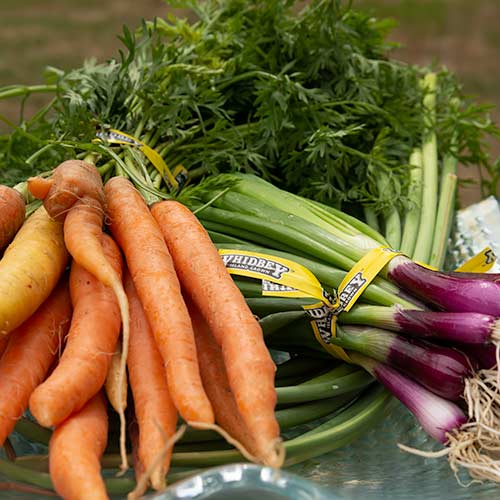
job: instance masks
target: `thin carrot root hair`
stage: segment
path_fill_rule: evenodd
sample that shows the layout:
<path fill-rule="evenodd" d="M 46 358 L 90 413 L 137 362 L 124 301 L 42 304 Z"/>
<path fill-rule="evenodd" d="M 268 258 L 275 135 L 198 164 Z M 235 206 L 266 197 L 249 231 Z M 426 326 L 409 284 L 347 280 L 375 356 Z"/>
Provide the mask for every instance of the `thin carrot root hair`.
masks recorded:
<path fill-rule="evenodd" d="M 211 430 L 216 432 L 224 438 L 228 443 L 232 445 L 242 454 L 244 458 L 251 462 L 260 463 L 257 457 L 250 453 L 242 443 L 233 437 L 219 425 L 200 422 L 189 421 L 187 424 L 192 427 L 196 429 L 203 430 Z"/>
<path fill-rule="evenodd" d="M 128 426 L 128 433 L 132 449 L 131 453 L 133 466 L 135 474 L 136 480 L 146 471 L 143 464 L 139 457 L 139 432 L 138 423 L 134 415 L 132 413 L 132 417 L 128 419 L 127 428 Z"/>
<path fill-rule="evenodd" d="M 61 193 L 68 194 L 73 196 L 75 200 L 72 205 L 57 212 L 57 219 L 64 218 L 77 206 L 82 206 L 89 207 L 101 213 L 103 217 L 103 220 L 108 216 L 100 203 L 91 203 L 91 200 L 95 202 L 96 200 L 88 196 L 80 196 L 69 190 L 62 189 L 58 191 Z M 50 197 L 46 199 L 50 201 Z"/>
<path fill-rule="evenodd" d="M 126 375 L 126 365 L 128 353 L 129 339 L 130 335 L 129 330 L 129 322 L 130 324 L 128 298 L 120 281 L 119 286 L 114 289 L 118 302 L 122 319 L 122 343 L 117 384 L 119 388 L 125 387 L 125 397 L 119 398 L 118 405 L 116 409 L 120 418 L 120 451 L 122 463 L 120 468 L 124 473 L 128 468 L 128 463 L 126 447 L 126 420 L 125 416 L 126 400 L 126 390 L 127 386 Z"/>
<path fill-rule="evenodd" d="M 116 276 L 110 275 L 111 280 L 103 280 L 101 276 L 96 276 L 100 281 L 110 287 L 113 291 L 117 299 L 118 304 L 122 321 L 122 344 L 119 361 L 118 374 L 116 384 L 118 388 L 127 387 L 126 374 L 126 365 L 128 353 L 129 339 L 130 335 L 129 330 L 129 325 L 130 321 L 128 300 L 121 280 Z M 121 461 L 120 469 L 123 473 L 129 469 L 126 447 L 126 420 L 125 415 L 126 401 L 126 397 L 117 398 L 115 409 L 119 415 L 120 421 L 120 436 L 119 441 Z M 110 353 L 114 357 L 114 353 Z"/>
<path fill-rule="evenodd" d="M 182 425 L 170 438 L 166 439 L 164 446 L 150 465 L 139 479 L 134 490 L 127 495 L 127 500 L 137 500 L 146 492 L 150 479 L 154 472 L 164 461 L 169 449 L 173 447 L 175 443 L 181 439 L 187 429 L 187 425 Z"/>
<path fill-rule="evenodd" d="M 44 201 L 44 205 L 51 216 L 56 220 L 63 221 L 66 209 L 70 208 L 81 198 L 87 196 L 93 198 L 100 203 L 103 208 L 105 205 L 105 200 L 102 187 L 102 180 L 96 167 L 88 162 L 73 159 L 65 161 L 55 168 L 49 180 L 38 177 L 29 178 L 27 183 L 29 191 L 36 197 Z"/>

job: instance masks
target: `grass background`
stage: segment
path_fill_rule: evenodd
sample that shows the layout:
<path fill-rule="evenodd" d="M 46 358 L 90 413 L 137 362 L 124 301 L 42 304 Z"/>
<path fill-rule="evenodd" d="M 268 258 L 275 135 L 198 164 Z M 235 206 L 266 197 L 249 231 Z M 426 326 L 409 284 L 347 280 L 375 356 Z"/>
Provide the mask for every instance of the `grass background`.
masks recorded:
<path fill-rule="evenodd" d="M 161 0 L 0 0 L 0 86 L 12 84 L 34 84 L 43 82 L 43 72 L 46 65 L 67 69 L 80 66 L 85 59 L 93 57 L 101 61 L 116 55 L 120 44 L 118 37 L 124 24 L 134 28 L 143 18 L 150 19 L 155 16 L 165 16 L 170 8 Z M 410 62 L 426 65 L 436 61 L 457 73 L 467 93 L 476 96 L 477 100 L 495 105 L 492 115 L 496 122 L 500 123 L 500 30 L 497 23 L 500 18 L 500 0 L 353 0 L 353 7 L 367 9 L 377 17 L 392 17 L 398 24 L 389 39 L 403 45 L 393 52 L 393 57 Z M 0 101 L 0 114 L 16 121 L 19 115 L 19 101 Z M 478 190 L 470 187 L 461 189 L 462 205 L 479 199 Z M 24 111 L 28 115 L 42 103 L 43 96 L 33 96 Z M 491 147 L 493 157 L 500 155 L 500 141 L 493 141 Z M 463 177 L 474 177 L 474 171 L 463 172 Z M 0 123 L 0 132 L 6 132 L 6 127 Z"/>

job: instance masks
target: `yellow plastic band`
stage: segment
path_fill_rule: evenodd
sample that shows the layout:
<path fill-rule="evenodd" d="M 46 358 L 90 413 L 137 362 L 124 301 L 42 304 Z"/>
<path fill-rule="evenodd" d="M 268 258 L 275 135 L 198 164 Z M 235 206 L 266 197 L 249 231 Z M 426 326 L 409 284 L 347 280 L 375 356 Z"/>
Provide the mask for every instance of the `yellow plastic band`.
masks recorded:
<path fill-rule="evenodd" d="M 492 268 L 496 261 L 496 255 L 490 247 L 485 247 L 483 250 L 469 259 L 462 265 L 455 269 L 455 272 L 486 273 Z M 428 269 L 436 271 L 439 269 L 424 263 L 416 261 L 416 263 Z"/>
<path fill-rule="evenodd" d="M 339 287 L 338 292 L 340 307 L 339 313 L 343 311 L 349 311 L 363 292 L 387 263 L 395 257 L 402 254 L 388 247 L 382 246 L 371 250 L 354 265 L 344 278 Z"/>
<path fill-rule="evenodd" d="M 435 267 L 423 262 L 419 261 L 416 261 L 414 262 L 421 266 L 426 268 L 427 269 L 434 271 L 438 271 L 438 268 Z"/>
<path fill-rule="evenodd" d="M 189 174 L 187 169 L 182 165 L 178 165 L 174 168 L 173 175 L 175 179 L 178 184 L 178 190 L 182 189 L 187 183 L 189 179 Z"/>
<path fill-rule="evenodd" d="M 96 134 L 97 137 L 102 140 L 112 144 L 123 144 L 136 147 L 144 154 L 158 171 L 168 182 L 173 189 L 179 189 L 179 183 L 175 175 L 174 176 L 161 156 L 156 151 L 140 140 L 130 135 L 115 129 L 110 129 L 105 131 L 101 131 Z"/>
<path fill-rule="evenodd" d="M 454 270 L 457 272 L 462 272 L 485 273 L 492 268 L 496 261 L 496 256 L 494 252 L 490 247 L 483 248 L 483 250 L 459 267 Z"/>
<path fill-rule="evenodd" d="M 338 316 L 341 312 L 350 310 L 366 288 L 377 275 L 384 266 L 393 258 L 401 253 L 393 250 L 388 247 L 377 247 L 369 252 L 353 266 L 343 279 L 338 289 L 338 303 L 337 307 L 326 310 L 321 303 L 303 307 L 311 315 L 317 317 L 312 323 L 312 327 L 316 338 L 323 348 L 336 357 L 348 362 L 351 361 L 346 352 L 341 348 L 331 343 L 331 339 L 336 336 L 336 321 Z"/>
<path fill-rule="evenodd" d="M 311 326 L 318 342 L 332 355 L 350 363 L 350 358 L 342 348 L 330 343 L 331 338 L 336 337 L 336 324 L 337 316 L 335 312 L 340 306 L 337 295 L 332 295 L 325 291 L 316 277 L 305 267 L 291 260 L 261 253 L 239 250 L 220 249 L 219 252 L 229 273 L 258 279 L 262 280 L 262 294 L 266 296 L 317 298 L 319 303 L 302 307 L 311 319 Z"/>
<path fill-rule="evenodd" d="M 263 280 L 263 295 L 268 295 L 286 297 L 314 297 L 331 308 L 335 308 L 338 304 L 337 298 L 332 296 L 325 291 L 313 273 L 303 266 L 293 261 L 271 255 L 241 250 L 220 249 L 219 252 L 229 273 Z"/>
<path fill-rule="evenodd" d="M 347 362 L 351 362 L 351 360 L 343 348 L 331 343 L 331 339 L 336 337 L 336 323 L 338 316 L 334 311 L 323 303 L 318 303 L 306 306 L 302 306 L 306 313 L 312 318 L 311 322 L 311 326 L 316 339 L 326 351 L 335 357 Z"/>

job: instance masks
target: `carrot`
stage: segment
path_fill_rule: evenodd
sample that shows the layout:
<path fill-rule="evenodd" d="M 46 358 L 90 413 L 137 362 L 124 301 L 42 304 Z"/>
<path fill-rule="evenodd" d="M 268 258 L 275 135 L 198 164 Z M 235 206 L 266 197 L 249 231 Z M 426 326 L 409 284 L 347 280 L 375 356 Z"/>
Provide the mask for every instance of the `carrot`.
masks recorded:
<path fill-rule="evenodd" d="M 68 261 L 68 254 L 64 245 L 62 225 L 50 219 L 45 209 L 41 207 L 34 214 L 30 216 L 20 229 L 0 260 L 0 335 L 6 335 L 27 320 L 47 298 L 56 285 L 65 268 Z"/>
<path fill-rule="evenodd" d="M 165 366 L 169 391 L 175 406 L 183 418 L 188 422 L 213 423 L 214 419 L 212 408 L 201 383 L 193 331 L 190 318 L 180 290 L 180 285 L 170 256 L 158 225 L 151 215 L 143 198 L 130 182 L 124 178 L 115 177 L 106 183 L 104 190 L 107 200 L 111 231 L 124 253 L 137 292 L 143 306 Z"/>
<path fill-rule="evenodd" d="M 1 336 L 0 339 L 0 360 L 3 355 L 7 346 L 9 339 L 9 337 L 7 336 Z"/>
<path fill-rule="evenodd" d="M 151 212 L 159 224 L 174 262 L 176 271 L 183 288 L 200 310 L 217 342 L 221 347 L 230 385 L 235 397 L 240 413 L 255 441 L 259 460 L 266 465 L 281 466 L 283 461 L 283 450 L 279 436 L 279 426 L 274 414 L 274 409 L 277 399 L 274 383 L 275 365 L 265 345 L 261 328 L 247 305 L 243 296 L 232 280 L 208 234 L 190 210 L 178 202 L 169 200 L 157 203 L 151 208 Z"/>
<path fill-rule="evenodd" d="M 0 184 L 0 251 L 9 244 L 25 220 L 25 204 L 21 195 L 14 189 Z"/>
<path fill-rule="evenodd" d="M 39 177 L 32 177 L 27 180 L 28 189 L 33 196 L 44 201 L 44 205 L 51 217 L 60 222 L 64 222 L 66 216 L 76 203 L 86 198 L 90 198 L 96 200 L 102 208 L 105 206 L 105 200 L 102 188 L 102 182 L 99 173 L 95 167 L 89 163 L 79 160 L 69 160 L 60 164 L 53 172 L 50 179 Z"/>
<path fill-rule="evenodd" d="M 131 278 L 128 272 L 125 278 L 125 287 L 130 306 L 130 341 L 128 358 L 127 362 L 136 415 L 139 431 L 138 458 L 145 470 L 149 468 L 161 451 L 166 440 L 175 433 L 177 420 L 177 412 L 170 396 L 167 383 L 167 379 L 162 358 L 157 347 L 147 319 Z M 154 471 L 150 478 L 151 485 L 156 490 L 165 489 L 165 477 L 169 468 L 172 449 L 169 449 L 163 461 Z"/>
<path fill-rule="evenodd" d="M 33 315 L 14 331 L 9 337 L 9 342 L 6 350 L 0 361 L 0 418 L 0 447 L 12 431 L 16 422 L 27 408 L 30 395 L 44 379 L 57 355 L 58 346 L 67 333 L 71 319 L 71 304 L 67 281 L 63 279 L 48 298 Z"/>
<path fill-rule="evenodd" d="M 126 383 L 125 378 L 129 331 L 129 322 L 128 301 L 119 275 L 106 258 L 102 245 L 102 229 L 106 207 L 102 181 L 98 171 L 95 166 L 81 160 L 70 160 L 62 163 L 55 169 L 50 179 L 36 178 L 28 178 L 28 188 L 31 193 L 43 199 L 47 211 L 55 220 L 64 221 L 64 240 L 69 253 L 78 264 L 91 273 L 101 282 L 113 290 L 118 300 L 123 328 L 122 354 L 117 383 L 121 388 Z M 125 446 L 125 424 L 124 407 L 121 400 L 118 400 L 119 405 L 117 409 L 121 422 L 121 452 L 123 460 L 122 468 L 127 469 Z"/>
<path fill-rule="evenodd" d="M 101 283 L 91 274 L 73 261 L 70 274 L 70 292 L 74 310 L 65 348 L 58 364 L 52 373 L 30 396 L 29 407 L 32 413 L 41 425 L 48 427 L 59 424 L 72 413 L 82 408 L 88 400 L 96 394 L 103 387 L 120 331 L 120 318 L 118 304 L 112 290 Z M 103 235 L 103 245 L 105 253 L 116 272 L 120 274 L 121 258 L 118 247 L 109 236 Z"/>
<path fill-rule="evenodd" d="M 232 438 L 236 440 L 252 455 L 256 455 L 259 450 L 255 448 L 254 440 L 247 427 L 238 408 L 235 398 L 230 386 L 221 350 L 210 331 L 207 323 L 194 303 L 188 299 L 186 299 L 192 320 L 195 336 L 200 368 L 203 384 L 214 409 L 216 423 L 222 427 Z"/>
<path fill-rule="evenodd" d="M 56 427 L 49 442 L 49 471 L 54 488 L 58 494 L 66 500 L 99 500 L 108 498 L 104 481 L 101 474 L 100 460 L 107 443 L 108 421 L 105 401 L 102 394 L 98 393 L 78 412 L 73 414 L 66 420 Z"/>

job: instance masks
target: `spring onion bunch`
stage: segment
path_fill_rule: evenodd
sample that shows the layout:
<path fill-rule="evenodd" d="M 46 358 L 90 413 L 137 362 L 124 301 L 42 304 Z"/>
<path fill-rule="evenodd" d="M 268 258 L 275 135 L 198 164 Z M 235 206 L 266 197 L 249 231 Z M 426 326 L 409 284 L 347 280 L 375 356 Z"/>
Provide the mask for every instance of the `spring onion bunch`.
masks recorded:
<path fill-rule="evenodd" d="M 382 269 L 378 282 L 385 292 L 390 290 L 389 302 L 367 300 L 366 293 L 375 285 L 370 285 L 360 299 L 366 303 L 348 313 L 340 313 L 338 335 L 332 342 L 382 363 L 400 376 L 412 381 L 413 386 L 432 393 L 446 410 L 457 407 L 452 401 L 465 401 L 467 418 L 455 416 L 455 427 L 469 430 L 445 435 L 452 467 L 459 463 L 467 463 L 474 477 L 492 478 L 499 463 L 489 451 L 477 454 L 478 447 L 490 450 L 500 444 L 497 430 L 499 423 L 500 379 L 498 364 L 492 368 L 473 371 L 473 364 L 459 349 L 465 343 L 478 346 L 490 345 L 498 349 L 498 318 L 500 314 L 500 286 L 496 280 L 476 275 L 435 271 L 421 265 L 404 255 L 397 255 Z M 349 271 L 359 259 L 386 241 L 373 228 L 335 209 L 281 190 L 261 179 L 246 173 L 213 177 L 184 193 L 184 201 L 190 205 L 212 236 L 221 246 L 228 245 L 250 248 L 256 245 L 264 252 L 293 256 L 304 265 L 320 272 L 320 281 L 334 287 L 328 271 L 337 276 L 338 270 Z M 270 346 L 298 352 L 317 352 L 323 349 L 313 336 L 307 321 L 295 319 L 270 334 L 268 341 Z M 468 462 L 456 459 L 458 451 L 466 455 Z M 405 338 L 401 335 L 426 337 L 422 340 Z M 448 345 L 442 346 L 428 341 L 433 338 Z M 298 302 L 295 298 L 295 302 L 291 312 L 296 314 Z M 349 326 L 349 315 L 353 323 L 366 326 Z M 249 297 L 258 301 L 258 292 Z M 373 375 L 373 369 L 361 364 Z M 485 459 L 491 460 L 490 466 L 485 465 Z"/>

